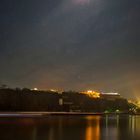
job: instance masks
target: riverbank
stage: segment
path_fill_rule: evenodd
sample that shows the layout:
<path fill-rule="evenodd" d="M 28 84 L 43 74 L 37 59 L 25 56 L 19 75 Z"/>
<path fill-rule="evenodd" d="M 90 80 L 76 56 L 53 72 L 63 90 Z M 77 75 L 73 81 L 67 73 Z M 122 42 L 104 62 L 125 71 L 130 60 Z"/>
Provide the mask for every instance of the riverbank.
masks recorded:
<path fill-rule="evenodd" d="M 124 114 L 129 115 L 140 115 L 140 114 L 136 114 L 122 113 L 101 113 L 95 112 L 97 113 L 83 112 L 0 112 L 0 117 L 46 117 L 52 115 L 63 115 L 68 116 L 72 115 L 76 116 L 80 115 L 78 116 L 83 115 L 120 115 Z"/>

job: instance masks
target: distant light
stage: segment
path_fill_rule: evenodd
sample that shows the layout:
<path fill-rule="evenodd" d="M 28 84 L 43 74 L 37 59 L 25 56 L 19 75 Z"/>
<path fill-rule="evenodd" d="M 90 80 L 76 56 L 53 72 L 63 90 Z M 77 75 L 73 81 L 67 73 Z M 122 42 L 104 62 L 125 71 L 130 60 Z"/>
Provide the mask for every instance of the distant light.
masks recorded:
<path fill-rule="evenodd" d="M 100 93 L 95 91 L 89 90 L 86 91 L 81 93 L 88 95 L 89 97 L 96 98 L 100 98 Z"/>
<path fill-rule="evenodd" d="M 50 89 L 50 91 L 55 92 L 56 92 L 58 91 L 54 89 Z"/>
<path fill-rule="evenodd" d="M 63 99 L 61 97 L 59 100 L 59 105 L 62 106 L 63 104 Z"/>
<path fill-rule="evenodd" d="M 140 104 L 140 101 L 138 101 L 137 104 Z"/>
<path fill-rule="evenodd" d="M 108 95 L 120 95 L 117 93 L 103 93 L 101 94 Z"/>
<path fill-rule="evenodd" d="M 120 112 L 119 108 L 118 110 L 117 108 L 116 112 Z"/>
<path fill-rule="evenodd" d="M 128 100 L 128 103 L 132 103 L 132 101 L 130 100 Z"/>
<path fill-rule="evenodd" d="M 92 90 L 88 90 L 87 93 L 92 93 L 93 91 Z"/>
<path fill-rule="evenodd" d="M 36 91 L 39 89 L 37 88 L 32 89 Z"/>

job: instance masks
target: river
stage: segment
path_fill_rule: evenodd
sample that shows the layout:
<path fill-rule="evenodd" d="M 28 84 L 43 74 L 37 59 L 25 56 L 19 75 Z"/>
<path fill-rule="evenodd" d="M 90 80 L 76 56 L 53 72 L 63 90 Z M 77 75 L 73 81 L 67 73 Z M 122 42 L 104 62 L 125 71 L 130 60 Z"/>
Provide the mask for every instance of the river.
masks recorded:
<path fill-rule="evenodd" d="M 140 140 L 140 116 L 132 115 L 106 115 L 102 116 L 94 115 L 81 115 L 76 116 L 72 115 L 67 116 L 59 115 L 49 115 L 45 117 L 1 117 L 0 120 L 0 140 Z"/>

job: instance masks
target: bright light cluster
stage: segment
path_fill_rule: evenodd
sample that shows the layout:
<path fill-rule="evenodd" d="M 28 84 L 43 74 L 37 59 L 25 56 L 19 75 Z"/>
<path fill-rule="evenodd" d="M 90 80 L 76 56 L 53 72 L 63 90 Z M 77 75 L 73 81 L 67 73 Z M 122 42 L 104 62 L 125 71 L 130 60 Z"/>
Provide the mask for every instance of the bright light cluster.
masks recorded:
<path fill-rule="evenodd" d="M 104 95 L 120 95 L 117 93 L 101 93 Z"/>
<path fill-rule="evenodd" d="M 95 91 L 89 90 L 86 91 L 81 93 L 86 94 L 90 97 L 95 98 L 100 98 L 100 93 Z"/>
<path fill-rule="evenodd" d="M 37 88 L 33 88 L 33 90 L 37 91 L 39 89 Z"/>

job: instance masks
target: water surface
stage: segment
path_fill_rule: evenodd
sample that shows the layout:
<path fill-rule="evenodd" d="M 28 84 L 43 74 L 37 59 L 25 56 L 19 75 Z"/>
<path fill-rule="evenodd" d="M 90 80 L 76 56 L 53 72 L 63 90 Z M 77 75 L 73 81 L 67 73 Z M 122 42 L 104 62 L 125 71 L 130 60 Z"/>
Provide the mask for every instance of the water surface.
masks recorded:
<path fill-rule="evenodd" d="M 93 116 L 88 115 L 86 116 L 61 116 L 49 115 L 46 117 L 27 118 L 21 117 L 14 117 L 0 118 L 0 140 L 140 140 L 140 116 L 121 115 L 117 115 Z"/>

